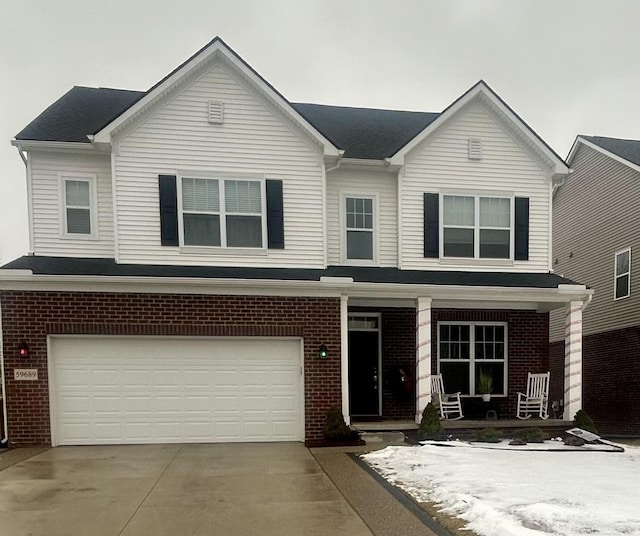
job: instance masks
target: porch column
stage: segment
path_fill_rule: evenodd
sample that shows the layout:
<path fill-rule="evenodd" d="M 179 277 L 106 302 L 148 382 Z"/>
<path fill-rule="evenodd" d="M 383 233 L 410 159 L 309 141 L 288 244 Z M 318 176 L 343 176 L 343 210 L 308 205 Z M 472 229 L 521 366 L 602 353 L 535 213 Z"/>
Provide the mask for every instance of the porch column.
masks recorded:
<path fill-rule="evenodd" d="M 564 377 L 564 411 L 563 418 L 566 420 L 573 420 L 577 411 L 582 410 L 582 307 L 583 303 L 580 301 L 573 301 L 566 305 L 565 330 L 565 354 Z"/>
<path fill-rule="evenodd" d="M 418 297 L 416 305 L 416 415 L 416 423 L 420 423 L 423 411 L 426 406 L 431 400 L 431 309 L 432 299 L 428 297 Z"/>
<path fill-rule="evenodd" d="M 348 296 L 341 294 L 340 303 L 340 314 L 341 336 L 341 385 L 342 411 L 346 424 L 350 425 L 349 391 L 348 366 Z"/>

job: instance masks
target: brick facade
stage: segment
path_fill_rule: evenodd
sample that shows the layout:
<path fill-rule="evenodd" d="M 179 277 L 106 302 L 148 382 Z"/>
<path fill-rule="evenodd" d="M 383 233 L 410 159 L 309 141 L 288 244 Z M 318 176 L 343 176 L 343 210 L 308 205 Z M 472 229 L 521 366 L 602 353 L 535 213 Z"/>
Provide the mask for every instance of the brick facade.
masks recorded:
<path fill-rule="evenodd" d="M 63 334 L 178 336 L 289 336 L 302 337 L 304 341 L 305 397 L 305 440 L 322 440 L 322 429 L 328 407 L 341 404 L 340 355 L 340 299 L 324 298 L 140 294 L 4 291 L 1 296 L 9 440 L 12 446 L 50 445 L 50 428 L 47 353 L 47 335 Z M 14 368 L 38 368 L 38 382 L 13 381 Z M 18 346 L 23 339 L 29 343 L 30 355 L 27 363 L 18 357 Z M 330 352 L 327 360 L 318 360 L 317 351 L 320 344 L 326 344 Z"/>
<path fill-rule="evenodd" d="M 594 421 L 600 433 L 606 435 L 623 435 L 640 436 L 640 329 L 640 326 L 605 332 L 583 337 L 583 408 Z M 560 341 L 552 344 L 550 349 L 552 368 L 563 374 L 552 378 L 551 388 L 554 396 L 559 396 L 563 393 L 564 361 L 564 342 Z"/>

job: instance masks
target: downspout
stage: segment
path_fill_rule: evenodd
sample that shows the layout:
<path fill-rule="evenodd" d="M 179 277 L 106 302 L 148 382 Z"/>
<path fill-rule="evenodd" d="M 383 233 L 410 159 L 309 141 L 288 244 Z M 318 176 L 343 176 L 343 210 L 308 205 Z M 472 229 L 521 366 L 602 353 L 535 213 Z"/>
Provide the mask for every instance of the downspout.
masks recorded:
<path fill-rule="evenodd" d="M 591 302 L 593 298 L 593 292 L 589 294 L 587 299 L 583 302 L 582 309 L 583 312 L 588 306 Z"/>
<path fill-rule="evenodd" d="M 4 436 L 0 440 L 1 445 L 6 445 L 8 440 L 7 421 L 6 395 L 5 397 L 6 390 L 5 385 L 4 362 L 3 341 L 2 332 L 3 334 L 2 325 L 2 305 L 0 301 L 0 394 L 2 402 L 2 416 L 4 424 Z"/>

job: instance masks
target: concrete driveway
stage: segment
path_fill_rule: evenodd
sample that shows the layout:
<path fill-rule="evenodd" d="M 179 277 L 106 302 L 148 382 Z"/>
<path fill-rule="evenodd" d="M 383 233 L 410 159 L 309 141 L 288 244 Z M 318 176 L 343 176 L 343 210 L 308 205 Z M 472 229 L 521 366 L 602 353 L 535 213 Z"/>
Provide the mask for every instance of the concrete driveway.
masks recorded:
<path fill-rule="evenodd" d="M 48 450 L 0 472 L 0 536 L 51 536 L 89 534 L 93 536 L 138 535 L 169 536 L 194 535 L 333 535 L 368 536 L 372 534 L 305 447 L 298 443 L 224 444 L 91 447 L 60 447 Z"/>

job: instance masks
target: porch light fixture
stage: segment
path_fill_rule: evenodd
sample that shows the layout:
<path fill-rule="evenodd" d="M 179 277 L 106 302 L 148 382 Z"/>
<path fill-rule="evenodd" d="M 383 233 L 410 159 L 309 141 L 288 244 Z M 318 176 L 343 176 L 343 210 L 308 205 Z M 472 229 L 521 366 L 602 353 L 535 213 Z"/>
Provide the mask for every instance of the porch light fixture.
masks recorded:
<path fill-rule="evenodd" d="M 326 345 L 322 344 L 321 346 L 320 344 L 318 355 L 320 359 L 327 359 L 328 355 L 328 348 Z"/>
<path fill-rule="evenodd" d="M 18 352 L 20 357 L 23 358 L 28 358 L 29 356 L 29 347 L 26 341 L 22 341 L 19 345 L 18 348 Z"/>

